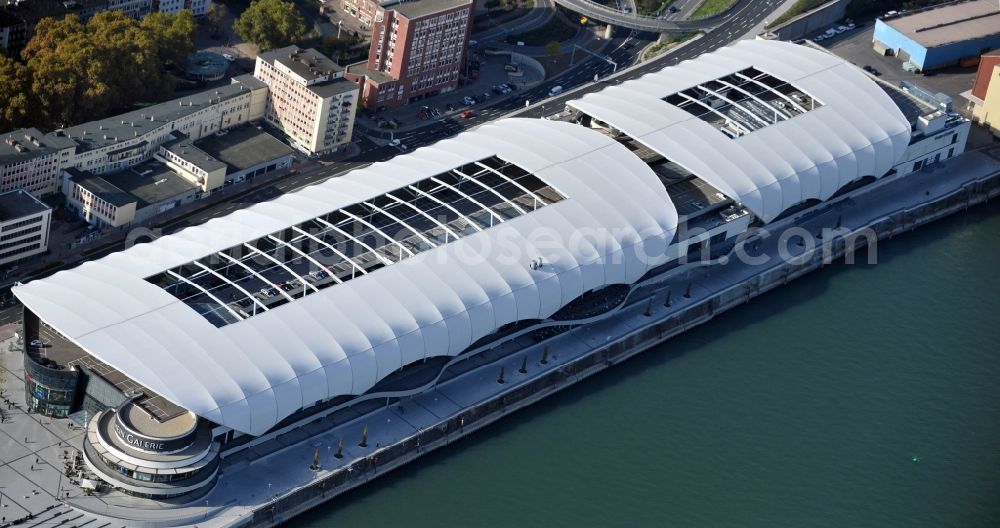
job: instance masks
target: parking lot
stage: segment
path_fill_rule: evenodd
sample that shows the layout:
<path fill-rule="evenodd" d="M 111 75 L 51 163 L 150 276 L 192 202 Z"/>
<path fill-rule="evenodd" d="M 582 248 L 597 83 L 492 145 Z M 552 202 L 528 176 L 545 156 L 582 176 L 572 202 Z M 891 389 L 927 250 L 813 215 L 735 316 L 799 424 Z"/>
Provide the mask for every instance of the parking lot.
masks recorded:
<path fill-rule="evenodd" d="M 959 94 L 971 88 L 976 69 L 972 68 L 949 67 L 926 75 L 910 73 L 902 69 L 902 62 L 895 56 L 884 57 L 873 50 L 872 45 L 875 23 L 870 22 L 854 31 L 816 43 L 829 49 L 840 57 L 861 67 L 869 65 L 878 70 L 880 79 L 898 85 L 899 81 L 908 81 L 922 86 L 934 92 L 942 92 L 952 97 L 955 109 L 961 111 L 965 106 L 965 101 Z"/>

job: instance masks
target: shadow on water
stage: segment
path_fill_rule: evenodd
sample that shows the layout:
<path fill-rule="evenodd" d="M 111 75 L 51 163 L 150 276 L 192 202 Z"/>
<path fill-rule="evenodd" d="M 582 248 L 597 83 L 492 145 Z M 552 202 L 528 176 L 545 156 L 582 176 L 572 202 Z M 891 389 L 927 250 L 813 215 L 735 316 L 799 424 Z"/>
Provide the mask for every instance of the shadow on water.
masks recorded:
<path fill-rule="evenodd" d="M 413 485 L 427 469 L 445 463 L 448 459 L 492 440 L 497 434 L 527 426 L 560 408 L 576 404 L 584 398 L 599 397 L 603 393 L 631 380 L 652 368 L 656 368 L 714 342 L 718 342 L 753 325 L 778 316 L 822 295 L 835 277 L 854 268 L 873 269 L 876 264 L 868 265 L 865 252 L 859 252 L 854 265 L 845 264 L 842 259 L 822 270 L 818 270 L 790 283 L 793 287 L 777 288 L 746 304 L 733 309 L 710 321 L 670 340 L 671 346 L 654 351 L 647 351 L 540 401 L 451 444 L 445 448 L 437 450 L 378 479 L 374 485 L 366 485 L 346 493 L 296 518 L 295 525 L 323 526 L 344 507 L 371 498 L 382 489 Z M 921 227 L 911 232 L 880 242 L 877 262 L 884 263 L 909 253 L 918 247 L 935 244 L 958 231 L 979 225 L 1000 215 L 1000 205 L 990 203 Z"/>

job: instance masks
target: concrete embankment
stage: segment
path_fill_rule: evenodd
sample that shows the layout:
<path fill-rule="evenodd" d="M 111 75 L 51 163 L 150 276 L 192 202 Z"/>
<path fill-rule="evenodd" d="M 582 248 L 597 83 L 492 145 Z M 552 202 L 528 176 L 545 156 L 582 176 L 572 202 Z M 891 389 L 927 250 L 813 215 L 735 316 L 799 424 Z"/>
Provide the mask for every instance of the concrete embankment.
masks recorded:
<path fill-rule="evenodd" d="M 965 184 L 951 192 L 870 220 L 849 230 L 844 228 L 815 247 L 806 249 L 794 258 L 773 265 L 702 298 L 695 297 L 691 302 L 681 302 L 682 291 L 674 290 L 676 309 L 650 314 L 642 325 L 622 326 L 627 329 L 554 369 L 516 384 L 511 383 L 509 388 L 392 444 L 377 449 L 369 455 L 356 460 L 345 468 L 281 496 L 230 526 L 276 526 L 309 509 L 319 505 L 494 422 L 507 414 L 529 405 L 667 340 L 726 311 L 839 259 L 870 242 L 869 237 L 856 235 L 873 234 L 881 241 L 995 198 L 1000 192 L 1000 172 Z M 665 303 L 664 283 L 644 285 L 640 296 L 629 301 L 640 310 L 658 293 L 658 302 Z"/>

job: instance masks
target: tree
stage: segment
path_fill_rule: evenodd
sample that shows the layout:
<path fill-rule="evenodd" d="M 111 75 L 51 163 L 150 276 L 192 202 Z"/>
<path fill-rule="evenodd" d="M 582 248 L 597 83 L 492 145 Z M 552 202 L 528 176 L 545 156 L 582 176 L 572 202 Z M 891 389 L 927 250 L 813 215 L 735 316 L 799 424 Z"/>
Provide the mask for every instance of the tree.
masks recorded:
<path fill-rule="evenodd" d="M 549 42 L 545 45 L 545 49 L 548 55 L 554 59 L 558 59 L 562 55 L 562 51 L 561 44 L 557 41 L 554 40 Z"/>
<path fill-rule="evenodd" d="M 35 35 L 22 50 L 22 56 L 26 61 L 32 77 L 31 92 L 37 99 L 38 126 L 46 128 L 79 122 L 108 111 L 113 100 L 107 80 L 111 77 L 110 64 L 103 60 L 100 52 L 88 37 L 85 28 L 76 15 L 71 15 L 61 20 L 46 18 L 39 22 L 35 30 Z"/>
<path fill-rule="evenodd" d="M 30 98 L 31 80 L 30 72 L 26 65 L 10 57 L 0 54 L 0 100 L 5 102 L 0 108 L 0 132 L 7 131 L 28 126 L 31 114 L 30 110 L 34 105 Z"/>
<path fill-rule="evenodd" d="M 249 7 L 234 23 L 234 29 L 240 37 L 257 45 L 262 51 L 274 49 L 292 44 L 299 40 L 307 31 L 306 22 L 293 3 L 280 0 L 253 0 Z"/>
<path fill-rule="evenodd" d="M 151 33 L 158 46 L 160 60 L 166 63 L 180 64 L 185 61 L 186 57 L 195 51 L 195 39 L 197 24 L 190 10 L 184 9 L 175 14 L 159 13 L 153 13 L 143 18 L 140 24 L 141 29 Z"/>
<path fill-rule="evenodd" d="M 195 24 L 189 10 L 174 15 L 156 13 L 148 16 L 140 23 L 118 11 L 106 11 L 97 14 L 84 26 L 74 14 L 60 20 L 44 19 L 36 27 L 35 35 L 22 52 L 30 78 L 29 97 L 34 98 L 36 126 L 47 128 L 63 126 L 100 118 L 127 108 L 136 102 L 161 100 L 172 95 L 175 79 L 164 70 L 166 63 L 182 61 L 194 48 Z"/>
<path fill-rule="evenodd" d="M 229 12 L 225 4 L 218 2 L 213 2 L 210 6 L 206 14 L 206 19 L 210 28 L 212 33 L 216 34 L 220 33 L 226 22 Z"/>

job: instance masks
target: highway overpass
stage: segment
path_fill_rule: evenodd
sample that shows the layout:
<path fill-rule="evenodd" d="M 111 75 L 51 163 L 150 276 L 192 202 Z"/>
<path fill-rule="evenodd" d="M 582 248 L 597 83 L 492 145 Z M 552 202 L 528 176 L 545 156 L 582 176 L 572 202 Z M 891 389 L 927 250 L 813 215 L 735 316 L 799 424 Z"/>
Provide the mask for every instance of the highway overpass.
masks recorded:
<path fill-rule="evenodd" d="M 740 0 L 729 10 L 719 15 L 699 20 L 663 20 L 634 13 L 626 13 L 594 2 L 590 0 L 552 0 L 557 4 L 561 5 L 593 20 L 608 23 L 615 26 L 659 33 L 678 33 L 712 29 L 743 13 L 750 14 L 754 9 L 755 0 Z"/>

